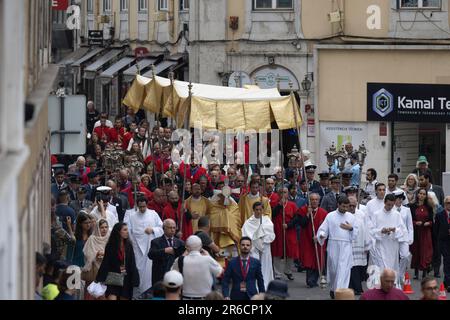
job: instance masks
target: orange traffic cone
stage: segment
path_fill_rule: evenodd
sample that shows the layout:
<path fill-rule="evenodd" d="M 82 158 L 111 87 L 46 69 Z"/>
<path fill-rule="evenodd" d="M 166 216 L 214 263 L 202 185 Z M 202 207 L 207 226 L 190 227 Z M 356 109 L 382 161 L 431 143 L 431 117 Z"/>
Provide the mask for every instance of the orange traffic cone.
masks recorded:
<path fill-rule="evenodd" d="M 439 298 L 437 299 L 442 300 L 446 300 L 446 291 L 445 287 L 443 283 L 441 283 L 439 291 Z"/>
<path fill-rule="evenodd" d="M 405 275 L 405 277 L 403 291 L 406 294 L 413 294 L 414 292 L 411 286 L 410 279 L 408 272 L 406 272 Z"/>

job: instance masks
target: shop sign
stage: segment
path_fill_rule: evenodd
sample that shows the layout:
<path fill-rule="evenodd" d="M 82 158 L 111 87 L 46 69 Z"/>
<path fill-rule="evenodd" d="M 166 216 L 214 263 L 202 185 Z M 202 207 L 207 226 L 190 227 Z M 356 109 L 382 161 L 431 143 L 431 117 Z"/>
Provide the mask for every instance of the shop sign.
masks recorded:
<path fill-rule="evenodd" d="M 450 85 L 420 84 L 373 83 L 367 83 L 367 121 L 387 121 L 410 122 L 450 122 Z"/>

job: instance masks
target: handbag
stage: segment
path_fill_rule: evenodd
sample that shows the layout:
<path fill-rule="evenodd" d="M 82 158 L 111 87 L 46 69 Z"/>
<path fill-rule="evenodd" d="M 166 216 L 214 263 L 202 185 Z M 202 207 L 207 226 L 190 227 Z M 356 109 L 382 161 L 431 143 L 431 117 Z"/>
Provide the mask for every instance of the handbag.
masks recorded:
<path fill-rule="evenodd" d="M 113 272 L 108 272 L 107 277 L 104 283 L 107 285 L 123 287 L 124 283 L 124 279 L 126 275 L 126 272 L 119 272 L 121 273 Z M 124 250 L 124 254 L 123 265 L 120 266 L 124 268 L 126 259 L 125 252 L 125 248 Z"/>
<path fill-rule="evenodd" d="M 124 273 L 110 272 L 108 272 L 107 277 L 104 283 L 107 285 L 114 286 L 118 286 L 123 287 L 125 275 Z"/>

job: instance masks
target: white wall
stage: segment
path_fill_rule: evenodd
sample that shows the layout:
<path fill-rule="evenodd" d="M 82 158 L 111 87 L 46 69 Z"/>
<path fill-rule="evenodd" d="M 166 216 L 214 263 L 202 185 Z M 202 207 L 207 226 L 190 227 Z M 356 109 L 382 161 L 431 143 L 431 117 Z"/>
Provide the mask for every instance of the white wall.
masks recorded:
<path fill-rule="evenodd" d="M 363 172 L 369 168 L 375 168 L 378 175 L 377 180 L 381 182 L 387 183 L 387 177 L 390 173 L 391 168 L 391 137 L 392 133 L 391 130 L 390 123 L 388 123 L 387 128 L 387 137 L 379 137 L 379 122 L 368 122 L 368 140 L 366 146 L 368 150 L 368 155 L 367 159 L 366 164 L 363 169 Z M 364 174 L 361 181 L 365 181 Z M 385 143 L 383 147 L 383 142 Z"/>

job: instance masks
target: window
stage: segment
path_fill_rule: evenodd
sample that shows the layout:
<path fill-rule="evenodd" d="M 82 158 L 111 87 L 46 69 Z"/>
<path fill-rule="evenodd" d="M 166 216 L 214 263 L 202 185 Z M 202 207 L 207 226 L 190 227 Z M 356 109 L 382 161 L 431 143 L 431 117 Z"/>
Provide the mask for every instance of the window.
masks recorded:
<path fill-rule="evenodd" d="M 293 1 L 291 0 L 254 0 L 254 10 L 288 10 L 293 9 Z"/>
<path fill-rule="evenodd" d="M 180 0 L 180 6 L 179 4 L 180 11 L 185 11 L 189 10 L 189 0 Z"/>
<path fill-rule="evenodd" d="M 87 0 L 87 11 L 88 13 L 92 13 L 94 12 L 93 1 L 94 0 Z"/>
<path fill-rule="evenodd" d="M 158 9 L 160 11 L 168 11 L 168 0 L 159 0 L 158 3 L 159 4 Z"/>
<path fill-rule="evenodd" d="M 400 0 L 400 8 L 407 9 L 428 8 L 441 8 L 441 0 Z"/>
<path fill-rule="evenodd" d="M 147 4 L 147 0 L 139 0 L 138 9 L 138 11 L 145 11 L 149 10 L 146 8 L 148 8 Z"/>
<path fill-rule="evenodd" d="M 128 11 L 128 0 L 120 0 L 120 10 L 121 12 L 125 12 Z"/>
<path fill-rule="evenodd" d="M 106 12 L 110 12 L 111 10 L 111 0 L 103 0 L 103 11 Z"/>

